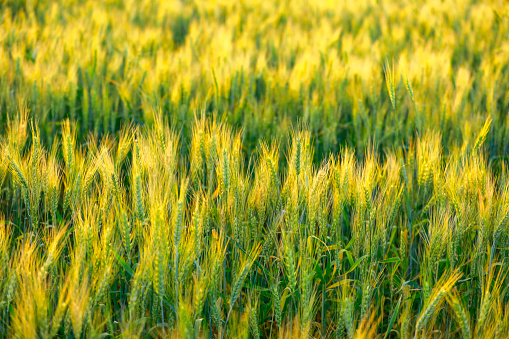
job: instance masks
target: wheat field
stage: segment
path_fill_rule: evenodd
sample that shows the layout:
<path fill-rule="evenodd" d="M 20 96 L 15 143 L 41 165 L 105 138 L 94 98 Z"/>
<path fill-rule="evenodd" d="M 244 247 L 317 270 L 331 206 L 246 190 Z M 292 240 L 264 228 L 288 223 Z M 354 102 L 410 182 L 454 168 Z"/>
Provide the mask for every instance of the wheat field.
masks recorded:
<path fill-rule="evenodd" d="M 0 12 L 0 338 L 14 338 L 509 338 L 509 4 L 505 1 L 427 0 L 419 3 L 403 0 L 314 1 L 94 0 L 2 0 Z"/>

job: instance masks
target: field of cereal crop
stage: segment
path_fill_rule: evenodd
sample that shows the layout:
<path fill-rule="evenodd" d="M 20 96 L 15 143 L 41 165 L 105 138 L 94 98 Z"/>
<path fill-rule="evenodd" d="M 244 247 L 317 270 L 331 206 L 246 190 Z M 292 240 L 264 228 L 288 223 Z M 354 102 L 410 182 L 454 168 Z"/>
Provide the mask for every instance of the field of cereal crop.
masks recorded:
<path fill-rule="evenodd" d="M 0 5 L 0 337 L 5 338 L 429 338 L 509 338 L 509 2 L 500 0 L 353 1 L 159 0 L 1 0 Z"/>

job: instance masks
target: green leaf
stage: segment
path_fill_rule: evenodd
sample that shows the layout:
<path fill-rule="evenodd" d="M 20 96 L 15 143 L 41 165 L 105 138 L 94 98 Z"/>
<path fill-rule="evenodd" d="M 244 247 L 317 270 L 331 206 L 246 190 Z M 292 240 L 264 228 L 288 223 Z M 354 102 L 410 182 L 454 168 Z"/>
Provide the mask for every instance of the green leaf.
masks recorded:
<path fill-rule="evenodd" d="M 115 258 L 130 276 L 133 277 L 134 275 L 134 273 L 130 266 L 126 263 L 124 259 L 118 255 L 114 249 L 110 246 L 108 246 L 111 250 L 111 254 L 112 252 Z"/>
<path fill-rule="evenodd" d="M 397 262 L 401 260 L 399 257 L 391 257 L 393 258 L 389 258 L 384 260 L 379 261 L 379 263 L 392 263 Z"/>
<path fill-rule="evenodd" d="M 199 338 L 200 329 L 203 318 L 199 318 L 201 319 L 196 319 L 194 326 L 194 338 L 197 339 Z"/>
<path fill-rule="evenodd" d="M 362 261 L 368 257 L 368 255 L 365 255 L 363 256 L 357 260 L 347 272 L 342 275 L 345 275 L 353 271 Z M 350 260 L 350 257 L 349 258 Z"/>
<path fill-rule="evenodd" d="M 346 253 L 350 264 L 352 267 L 354 264 L 353 256 L 352 256 L 351 252 L 347 251 Z"/>
<path fill-rule="evenodd" d="M 387 339 L 391 331 L 394 324 L 401 305 L 402 300 L 402 296 L 401 296 L 391 317 L 384 339 Z"/>

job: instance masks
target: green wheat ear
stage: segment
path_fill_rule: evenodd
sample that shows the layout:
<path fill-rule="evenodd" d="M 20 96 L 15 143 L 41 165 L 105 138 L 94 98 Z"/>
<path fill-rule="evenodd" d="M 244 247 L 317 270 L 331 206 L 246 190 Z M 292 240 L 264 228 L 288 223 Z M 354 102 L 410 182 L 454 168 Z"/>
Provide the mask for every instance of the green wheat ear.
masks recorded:
<path fill-rule="evenodd" d="M 415 105 L 415 99 L 413 90 L 412 86 L 408 77 L 406 77 L 405 80 L 406 87 L 408 92 L 410 95 L 412 101 Z"/>
<path fill-rule="evenodd" d="M 480 132 L 475 142 L 474 146 L 472 150 L 472 154 L 475 154 L 485 142 L 487 135 L 490 130 L 492 119 L 488 117 Z"/>
<path fill-rule="evenodd" d="M 394 61 L 392 68 L 390 66 L 388 61 L 386 60 L 384 68 L 384 72 L 386 81 L 386 83 L 393 109 L 396 109 L 395 84 L 394 83 L 395 79 L 394 68 Z M 412 93 L 412 99 L 413 97 L 413 91 Z"/>
<path fill-rule="evenodd" d="M 468 311 L 463 305 L 460 299 L 458 292 L 451 292 L 446 298 L 454 313 L 459 324 L 464 338 L 471 338 L 472 334 L 469 316 Z"/>

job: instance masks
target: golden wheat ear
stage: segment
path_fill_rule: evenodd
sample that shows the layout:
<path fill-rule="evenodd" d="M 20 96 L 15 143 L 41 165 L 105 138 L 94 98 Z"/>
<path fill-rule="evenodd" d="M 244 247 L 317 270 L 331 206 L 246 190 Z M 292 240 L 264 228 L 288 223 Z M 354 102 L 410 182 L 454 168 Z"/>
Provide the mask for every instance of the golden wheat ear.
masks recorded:
<path fill-rule="evenodd" d="M 428 323 L 436 314 L 440 310 L 440 306 L 444 299 L 449 293 L 458 280 L 461 278 L 462 274 L 458 271 L 454 271 L 450 275 L 446 274 L 437 282 L 435 286 L 432 290 L 431 294 L 425 302 L 417 320 L 415 330 L 416 335 L 425 330 Z"/>
<path fill-rule="evenodd" d="M 461 300 L 459 293 L 457 291 L 453 291 L 447 295 L 447 301 L 452 309 L 457 321 L 460 326 L 462 334 L 464 338 L 472 338 L 471 323 L 470 316 L 466 308 Z"/>

